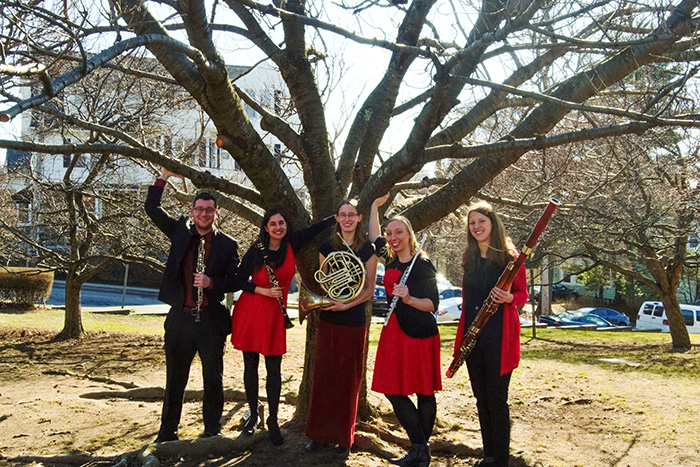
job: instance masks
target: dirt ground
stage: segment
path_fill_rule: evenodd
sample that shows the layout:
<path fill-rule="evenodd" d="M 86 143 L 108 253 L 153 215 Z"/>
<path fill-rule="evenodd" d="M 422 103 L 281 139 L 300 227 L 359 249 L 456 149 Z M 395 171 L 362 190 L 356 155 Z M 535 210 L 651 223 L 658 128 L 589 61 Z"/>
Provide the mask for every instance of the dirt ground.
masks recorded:
<path fill-rule="evenodd" d="M 139 449 L 155 439 L 162 402 L 157 397 L 128 393 L 129 387 L 156 388 L 164 386 L 165 369 L 161 337 L 118 334 L 94 334 L 80 341 L 52 342 L 53 332 L 0 328 L 0 466 L 29 465 L 114 465 L 121 454 Z M 515 373 L 511 384 L 512 448 L 511 466 L 699 466 L 700 398 L 695 380 L 551 361 L 526 359 Z M 341 465 L 371 467 L 389 465 L 386 458 L 403 452 L 397 442 L 381 442 L 377 449 L 377 427 L 407 444 L 405 433 L 398 427 L 383 397 L 370 392 L 370 401 L 387 414 L 366 424 L 359 424 L 355 447 L 346 461 L 333 460 L 331 449 L 316 454 L 305 454 L 303 427 L 292 421 L 294 406 L 283 402 L 279 416 L 286 442 L 281 447 L 272 446 L 263 430 L 251 438 L 241 437 L 244 448 L 222 456 L 196 461 L 183 456 L 164 461 L 164 465 L 271 466 Z M 438 394 L 438 425 L 431 442 L 435 466 L 471 466 L 479 458 L 481 443 L 474 401 L 464 369 L 455 378 L 443 381 L 444 390 Z M 234 390 L 234 397 L 226 402 L 224 436 L 237 440 L 240 435 L 240 419 L 246 408 L 242 399 L 242 358 L 229 347 L 226 354 L 225 387 Z M 304 326 L 296 326 L 289 333 L 289 352 L 283 360 L 283 397 L 292 402 L 302 376 Z M 201 431 L 201 402 L 196 400 L 185 403 L 180 429 L 180 439 L 196 439 Z M 196 360 L 188 389 L 201 389 L 201 370 Z M 448 366 L 448 345 L 444 345 L 443 366 Z M 264 396 L 264 369 L 261 375 L 261 392 Z"/>

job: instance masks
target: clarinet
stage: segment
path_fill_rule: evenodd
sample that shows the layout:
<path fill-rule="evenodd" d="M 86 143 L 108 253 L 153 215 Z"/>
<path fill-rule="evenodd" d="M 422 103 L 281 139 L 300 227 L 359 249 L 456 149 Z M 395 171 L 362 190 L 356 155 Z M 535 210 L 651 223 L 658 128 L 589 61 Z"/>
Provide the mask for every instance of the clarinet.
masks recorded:
<path fill-rule="evenodd" d="M 458 351 L 449 367 L 446 376 L 450 379 L 462 365 L 465 361 L 474 347 L 480 332 L 484 327 L 488 321 L 496 312 L 500 304 L 494 302 L 490 294 L 484 302 L 469 328 L 463 335 Z M 552 199 L 538 221 L 525 246 L 518 256 L 516 261 L 510 261 L 494 286 L 505 290 L 509 290 L 518 271 L 531 251 L 539 237 L 549 221 L 554 210 L 560 203 L 556 200 Z"/>
<path fill-rule="evenodd" d="M 196 270 L 195 272 L 202 274 L 205 272 L 205 237 L 200 235 L 200 242 L 198 246 L 198 252 Z M 201 322 L 201 308 L 203 301 L 203 287 L 197 287 L 196 314 L 195 318 L 195 322 Z"/>
<path fill-rule="evenodd" d="M 424 243 L 427 237 L 427 234 L 424 234 L 422 238 L 418 248 L 409 266 L 404 272 L 401 277 L 399 281 L 396 285 L 405 285 L 412 268 L 415 262 L 418 257 Z M 388 324 L 391 316 L 393 312 L 397 305 L 399 297 L 393 295 L 392 301 L 389 307 L 388 312 L 385 319 L 384 326 Z"/>
<path fill-rule="evenodd" d="M 262 242 L 258 242 L 256 246 L 261 252 L 263 256 L 263 260 L 270 283 L 274 287 L 279 287 L 279 284 L 277 280 L 273 270 L 269 263 L 268 252 L 264 246 Z M 276 298 L 280 306 L 281 311 L 283 315 L 285 329 L 289 329 L 295 326 L 294 325 L 288 315 L 284 301 L 282 296 Z"/>

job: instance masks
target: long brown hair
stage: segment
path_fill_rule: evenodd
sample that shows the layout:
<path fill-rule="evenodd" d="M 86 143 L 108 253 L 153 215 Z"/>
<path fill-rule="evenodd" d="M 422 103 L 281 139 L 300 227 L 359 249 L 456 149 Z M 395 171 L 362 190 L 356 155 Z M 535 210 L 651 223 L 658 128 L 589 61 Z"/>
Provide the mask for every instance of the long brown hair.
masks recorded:
<path fill-rule="evenodd" d="M 489 246 L 486 257 L 487 261 L 493 265 L 500 267 L 504 267 L 511 261 L 517 257 L 517 252 L 511 239 L 506 235 L 504 226 L 500 218 L 491 205 L 484 201 L 480 201 L 473 204 L 468 207 L 466 219 L 467 235 L 467 243 L 464 255 L 463 267 L 465 274 L 472 272 L 476 267 L 481 254 L 478 242 L 472 234 L 469 228 L 469 217 L 472 212 L 476 212 L 485 216 L 491 220 L 491 231 L 489 239 Z"/>
<path fill-rule="evenodd" d="M 363 229 L 361 221 L 358 221 L 355 230 L 353 242 L 350 246 L 355 252 L 359 252 L 367 241 L 367 236 Z M 334 250 L 345 250 L 348 249 L 342 239 L 342 233 L 340 225 L 337 221 L 332 230 L 331 243 Z M 340 208 L 345 205 L 349 205 L 353 207 L 357 214 L 357 205 L 358 203 L 356 199 L 345 199 L 339 203 L 336 209 L 336 215 L 338 215 Z"/>

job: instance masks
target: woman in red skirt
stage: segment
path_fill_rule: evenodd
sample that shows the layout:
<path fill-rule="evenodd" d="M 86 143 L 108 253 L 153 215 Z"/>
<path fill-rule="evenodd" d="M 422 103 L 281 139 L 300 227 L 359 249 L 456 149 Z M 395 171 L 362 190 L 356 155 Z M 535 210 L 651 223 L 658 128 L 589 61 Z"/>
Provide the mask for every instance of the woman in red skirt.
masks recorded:
<path fill-rule="evenodd" d="M 266 386 L 269 412 L 267 423 L 270 441 L 275 445 L 280 445 L 285 441 L 280 431 L 277 418 L 281 387 L 281 358 L 286 351 L 286 333 L 284 317 L 280 304 L 281 297 L 286 307 L 289 287 L 296 270 L 294 254 L 302 245 L 336 221 L 331 217 L 297 232 L 291 232 L 285 217 L 279 209 L 272 209 L 265 212 L 258 239 L 245 254 L 237 271 L 236 286 L 243 291 L 233 308 L 232 325 L 232 341 L 234 348 L 243 351 L 244 365 L 244 383 L 251 416 L 243 428 L 245 434 L 252 435 L 262 422 L 262 413 L 258 416 L 258 367 L 260 354 L 264 355 L 267 374 Z M 279 286 L 272 287 L 265 263 L 271 266 Z"/>
<path fill-rule="evenodd" d="M 305 446 L 308 452 L 318 451 L 325 444 L 336 445 L 334 457 L 341 459 L 347 457 L 353 444 L 359 392 L 364 373 L 365 345 L 367 330 L 365 304 L 373 294 L 376 277 L 377 258 L 372 243 L 368 241 L 360 226 L 362 216 L 358 214 L 355 201 L 344 200 L 339 206 L 335 216 L 337 223 L 331 237 L 319 246 L 320 263 L 333 251 L 352 251 L 363 262 L 366 272 L 364 288 L 356 298 L 344 303 L 331 301 L 332 305 L 321 310 L 318 330 L 306 433 L 311 441 Z"/>
<path fill-rule="evenodd" d="M 372 206 L 369 231 L 370 239 L 374 239 L 378 255 L 386 259 L 384 283 L 389 302 L 393 296 L 400 298 L 387 324 L 383 327 L 378 346 L 372 385 L 372 390 L 383 393 L 391 403 L 399 421 L 406 431 L 411 442 L 411 448 L 403 457 L 391 459 L 391 463 L 406 467 L 429 465 L 431 458 L 428 441 L 433 429 L 436 416 L 436 406 L 435 391 L 442 390 L 440 364 L 440 339 L 434 312 L 438 307 L 439 299 L 435 266 L 420 252 L 404 285 L 399 285 L 400 279 L 417 253 L 418 244 L 410 222 L 404 217 L 394 217 L 386 226 L 386 238 L 379 237 L 380 229 L 377 208 L 386 202 L 387 196 L 376 199 Z M 417 405 L 408 397 L 416 393 Z"/>

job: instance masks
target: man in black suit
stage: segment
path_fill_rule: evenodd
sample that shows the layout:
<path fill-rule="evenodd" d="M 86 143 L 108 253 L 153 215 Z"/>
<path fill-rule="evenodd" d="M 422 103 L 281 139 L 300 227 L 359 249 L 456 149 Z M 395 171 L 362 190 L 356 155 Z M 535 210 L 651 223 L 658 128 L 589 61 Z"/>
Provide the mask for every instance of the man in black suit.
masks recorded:
<path fill-rule="evenodd" d="M 203 408 L 204 436 L 215 436 L 220 435 L 224 399 L 223 390 L 223 359 L 226 337 L 231 331 L 231 319 L 229 311 L 222 302 L 225 293 L 234 291 L 234 278 L 239 262 L 236 241 L 215 229 L 214 223 L 218 216 L 216 200 L 209 192 L 196 195 L 189 217 L 172 218 L 161 206 L 161 200 L 168 177 L 179 175 L 163 168 L 161 174 L 149 189 L 145 204 L 146 212 L 158 228 L 170 239 L 171 245 L 158 298 L 171 306 L 165 324 L 166 386 L 160 429 L 155 442 L 178 440 L 177 431 L 181 415 L 184 394 L 193 358 L 197 352 L 201 360 L 204 384 Z M 204 257 L 205 268 L 203 273 L 197 271 L 198 257 L 201 253 Z M 199 249 L 202 236 L 204 240 L 203 251 Z M 198 287 L 204 291 L 199 298 Z"/>

